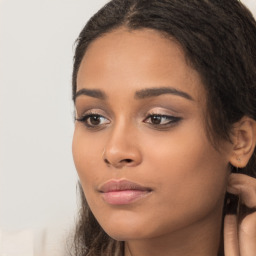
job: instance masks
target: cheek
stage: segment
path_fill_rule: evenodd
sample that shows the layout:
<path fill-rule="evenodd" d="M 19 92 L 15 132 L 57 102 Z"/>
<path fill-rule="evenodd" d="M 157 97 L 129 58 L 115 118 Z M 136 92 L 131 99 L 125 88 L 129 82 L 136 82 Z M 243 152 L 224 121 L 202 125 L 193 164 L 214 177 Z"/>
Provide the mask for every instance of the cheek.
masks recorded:
<path fill-rule="evenodd" d="M 147 154 L 148 158 L 148 166 L 151 166 L 151 173 L 149 174 L 158 184 L 159 193 L 162 195 L 161 199 L 166 208 L 170 207 L 181 214 L 185 215 L 188 211 L 201 212 L 203 214 L 210 211 L 221 202 L 226 190 L 226 185 L 229 168 L 227 159 L 224 155 L 216 151 L 201 132 L 195 129 L 193 133 L 193 126 L 190 126 L 190 130 L 178 132 L 173 136 L 168 139 L 158 141 L 159 148 L 153 153 L 150 149 L 153 146 L 147 145 L 148 150 Z M 169 205 L 165 202 L 171 202 Z"/>
<path fill-rule="evenodd" d="M 81 184 L 86 197 L 88 203 L 91 209 L 97 208 L 101 208 L 100 204 L 103 202 L 99 198 L 99 194 L 95 193 L 97 185 L 109 179 L 106 169 L 104 161 L 102 159 L 102 155 L 104 147 L 104 139 L 101 135 L 97 134 L 97 139 L 91 134 L 86 133 L 83 128 L 81 124 L 76 124 L 73 138 L 72 149 L 73 157 L 75 165 L 79 178 Z"/>
<path fill-rule="evenodd" d="M 202 134 L 194 133 L 192 136 L 183 134 L 180 138 L 178 135 L 169 139 L 163 139 L 159 138 L 155 141 L 151 141 L 145 144 L 145 156 L 144 160 L 145 178 L 147 182 L 155 185 L 155 194 L 148 206 L 144 208 L 145 211 L 140 215 L 143 216 L 142 223 L 144 218 L 147 223 L 151 223 L 149 230 L 144 230 L 144 232 L 153 230 L 156 235 L 172 230 L 176 230 L 189 225 L 213 214 L 220 215 L 222 209 L 225 192 L 228 173 L 228 163 L 223 155 L 219 153 L 203 138 Z M 153 145 L 158 145 L 157 150 L 152 151 Z M 151 212 L 150 209 L 156 209 Z M 154 222 L 157 218 L 158 222 Z"/>
<path fill-rule="evenodd" d="M 91 171 L 91 167 L 96 165 L 97 161 L 97 154 L 95 154 L 95 150 L 91 148 L 91 144 L 89 142 L 80 130 L 76 128 L 74 134 L 73 138 L 72 149 L 73 157 L 76 169 L 79 177 L 80 183 L 82 187 L 87 199 L 92 197 L 92 192 L 93 194 L 94 189 L 92 185 L 93 184 L 92 179 L 94 178 L 95 180 L 95 172 Z"/>
<path fill-rule="evenodd" d="M 79 124 L 77 124 L 75 129 L 73 138 L 72 149 L 73 157 L 76 169 L 83 187 L 87 187 L 88 186 L 84 186 L 86 182 L 90 187 L 91 182 L 90 182 L 97 172 L 95 171 L 95 167 L 97 167 L 100 159 L 101 145 L 95 140 L 93 140 L 93 136 L 85 136 L 83 129 Z"/>

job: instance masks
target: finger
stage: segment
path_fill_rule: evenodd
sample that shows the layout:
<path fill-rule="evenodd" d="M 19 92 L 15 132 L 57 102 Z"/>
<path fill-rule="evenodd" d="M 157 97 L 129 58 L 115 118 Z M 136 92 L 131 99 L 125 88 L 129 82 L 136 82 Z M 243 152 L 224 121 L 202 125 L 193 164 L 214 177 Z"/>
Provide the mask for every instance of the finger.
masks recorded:
<path fill-rule="evenodd" d="M 239 240 L 241 256 L 255 256 L 256 254 L 256 212 L 255 212 L 248 215 L 244 218 L 242 219 L 240 224 L 239 227 Z"/>
<path fill-rule="evenodd" d="M 227 189 L 228 192 L 233 194 L 240 195 L 241 203 L 245 204 L 247 207 L 252 208 L 256 208 L 256 179 L 243 174 L 231 174 L 229 177 Z"/>
<path fill-rule="evenodd" d="M 256 207 L 256 179 L 243 174 L 230 174 L 229 181 L 227 190 L 231 193 L 239 195 L 242 204 L 239 210 L 239 242 L 240 252 L 241 256 L 256 256 L 256 211 L 255 213 Z"/>
<path fill-rule="evenodd" d="M 224 223 L 224 248 L 225 256 L 239 256 L 239 249 L 238 236 L 237 223 L 237 219 L 236 215 L 230 214 L 229 214 L 225 216 Z"/>

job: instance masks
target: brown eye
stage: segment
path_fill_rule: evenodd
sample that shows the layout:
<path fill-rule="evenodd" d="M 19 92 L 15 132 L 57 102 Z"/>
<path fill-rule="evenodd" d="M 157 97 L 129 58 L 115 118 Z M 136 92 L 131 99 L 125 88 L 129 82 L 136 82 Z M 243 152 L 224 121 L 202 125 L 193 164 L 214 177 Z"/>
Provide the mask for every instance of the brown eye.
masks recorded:
<path fill-rule="evenodd" d="M 97 115 L 93 115 L 95 116 L 90 116 L 87 121 L 89 124 L 90 122 L 90 124 L 95 126 L 100 124 L 101 122 L 101 117 Z"/>
<path fill-rule="evenodd" d="M 86 127 L 91 128 L 96 128 L 105 127 L 103 126 L 110 123 L 110 121 L 106 118 L 98 114 L 89 114 L 87 115 L 86 115 L 81 118 L 77 118 L 76 120 L 85 124 Z"/>
<path fill-rule="evenodd" d="M 161 124 L 162 118 L 162 117 L 158 115 L 154 115 L 152 116 L 151 117 L 151 123 L 153 124 L 157 124 L 155 125 L 160 124 Z"/>
<path fill-rule="evenodd" d="M 144 122 L 150 124 L 154 126 L 165 126 L 170 125 L 176 123 L 182 119 L 179 117 L 172 116 L 166 115 L 154 114 L 150 114 L 144 121 Z"/>

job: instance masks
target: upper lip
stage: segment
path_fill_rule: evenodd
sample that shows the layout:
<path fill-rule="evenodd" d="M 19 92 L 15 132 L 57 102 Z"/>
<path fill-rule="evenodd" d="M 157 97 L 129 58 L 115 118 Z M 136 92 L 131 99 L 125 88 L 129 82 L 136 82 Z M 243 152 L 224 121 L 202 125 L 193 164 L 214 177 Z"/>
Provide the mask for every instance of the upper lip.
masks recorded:
<path fill-rule="evenodd" d="M 134 190 L 147 191 L 152 191 L 152 189 L 145 187 L 133 182 L 126 180 L 122 179 L 124 180 L 109 180 L 99 187 L 99 191 L 103 193 L 106 193 L 116 191 Z"/>

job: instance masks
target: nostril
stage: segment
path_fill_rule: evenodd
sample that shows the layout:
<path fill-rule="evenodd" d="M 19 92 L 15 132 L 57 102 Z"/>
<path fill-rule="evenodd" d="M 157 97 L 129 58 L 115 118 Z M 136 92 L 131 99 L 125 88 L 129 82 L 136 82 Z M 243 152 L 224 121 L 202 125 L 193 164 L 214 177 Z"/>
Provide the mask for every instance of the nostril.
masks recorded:
<path fill-rule="evenodd" d="M 133 160 L 131 159 L 123 159 L 121 162 L 131 163 Z"/>
<path fill-rule="evenodd" d="M 126 164 L 124 163 L 128 164 L 133 162 L 133 160 L 131 159 L 123 159 L 117 163 L 117 165 L 122 164 Z M 107 165 L 115 165 L 115 164 L 110 162 L 109 160 L 105 158 L 104 161 Z"/>
<path fill-rule="evenodd" d="M 109 165 L 111 163 L 106 159 L 104 159 L 104 162 Z"/>

